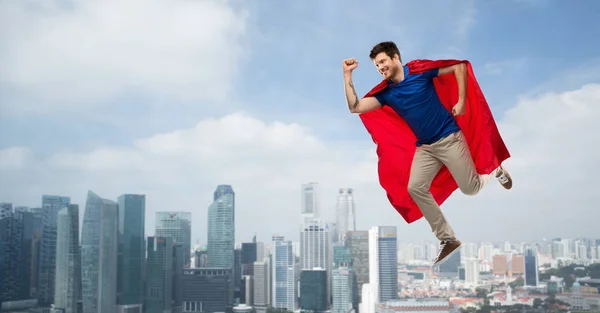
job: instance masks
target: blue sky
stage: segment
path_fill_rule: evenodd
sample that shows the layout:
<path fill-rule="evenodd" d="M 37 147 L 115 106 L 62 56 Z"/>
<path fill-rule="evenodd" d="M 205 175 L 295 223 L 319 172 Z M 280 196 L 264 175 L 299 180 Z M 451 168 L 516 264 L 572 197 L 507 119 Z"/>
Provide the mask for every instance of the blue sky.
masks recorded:
<path fill-rule="evenodd" d="M 510 137 L 517 170 L 540 157 L 525 140 L 545 139 L 552 145 L 551 135 L 530 127 L 554 121 L 550 117 L 536 121 L 532 106 L 565 108 L 564 92 L 577 91 L 585 85 L 600 82 L 600 29 L 600 2 L 589 0 L 573 2 L 534 0 L 488 1 L 237 1 L 231 2 L 161 1 L 151 4 L 133 0 L 122 3 L 108 0 L 103 7 L 81 1 L 2 1 L 0 7 L 0 147 L 4 151 L 0 182 L 0 200 L 35 206 L 43 193 L 59 193 L 73 196 L 83 207 L 86 187 L 111 198 L 134 189 L 157 201 L 149 203 L 149 214 L 188 190 L 199 193 L 198 199 L 188 195 L 175 202 L 180 207 L 197 210 L 195 217 L 201 225 L 212 191 L 218 183 L 239 182 L 233 189 L 255 195 L 251 207 L 262 207 L 280 218 L 297 214 L 299 185 L 322 176 L 316 169 L 340 163 L 361 168 L 354 176 L 322 177 L 325 192 L 352 184 L 365 190 L 358 209 L 370 216 L 371 204 L 383 213 L 367 218 L 365 228 L 398 216 L 388 208 L 375 179 L 373 145 L 358 118 L 348 112 L 343 92 L 341 60 L 353 56 L 361 63 L 354 76 L 359 95 L 381 80 L 367 57 L 373 44 L 391 39 L 400 46 L 403 60 L 453 58 L 471 60 L 481 86 L 506 136 L 525 131 L 528 136 Z M 178 137 L 185 149 L 208 136 L 219 137 L 219 127 L 232 127 L 220 118 L 243 111 L 248 120 L 230 122 L 263 126 L 277 138 L 268 142 L 285 143 L 307 155 L 295 166 L 289 154 L 252 155 L 255 160 L 285 163 L 302 169 L 288 178 L 275 175 L 272 182 L 251 183 L 268 179 L 259 173 L 241 177 L 210 171 L 192 159 L 169 167 L 182 159 L 169 159 L 164 155 L 199 153 L 201 159 L 208 150 L 161 152 L 160 161 L 152 159 L 137 141 L 168 134 Z M 152 166 L 133 170 L 122 179 L 123 170 L 106 171 L 99 177 L 100 163 L 122 169 L 116 163 L 134 154 Z M 484 200 L 504 196 L 496 186 L 476 200 L 459 195 L 448 206 L 478 207 Z M 598 84 L 572 97 L 591 112 L 581 118 L 595 117 L 599 110 L 587 107 L 598 91 Z M 166 191 L 160 182 L 132 180 L 131 173 L 164 176 L 165 171 L 175 179 Z M 522 175 L 543 182 L 545 170 L 562 166 L 563 159 L 552 159 L 549 166 L 534 173 L 523 170 Z M 399 219 L 397 225 L 416 238 L 431 238 L 424 223 L 409 229 Z M 183 135 L 200 124 L 215 120 L 214 133 Z M 242 140 L 240 145 L 214 150 L 225 155 L 242 154 L 248 142 Z M 577 203 L 583 215 L 599 199 L 591 195 Z M 538 238 L 548 234 L 547 226 L 541 225 L 521 237 Z M 230 161 L 247 170 L 257 165 L 243 158 Z M 212 167 L 228 166 L 222 158 L 215 158 Z M 574 226 L 566 235 L 577 235 L 583 224 Z M 264 236 L 281 231 L 275 226 L 265 229 Z M 515 204 L 530 194 L 512 194 Z M 58 160 L 74 160 L 72 166 L 56 165 Z M 240 233 L 249 236 L 252 227 L 240 226 Z M 266 134 L 248 137 L 248 141 L 270 138 Z M 599 153 L 597 149 L 580 156 L 584 160 Z M 281 192 L 276 201 L 264 199 L 276 191 Z M 332 207 L 335 191 L 323 204 Z M 549 218 L 546 225 L 555 225 L 561 218 Z M 272 186 L 281 178 L 287 188 Z M 195 236 L 202 239 L 204 230 L 199 227 Z M 458 221 L 467 216 L 468 209 L 456 217 Z M 511 235 L 498 228 L 498 237 Z M 290 208 L 281 212 L 279 202 Z M 531 113 L 525 122 L 521 112 Z M 579 175 L 572 180 L 583 184 Z M 582 142 L 588 138 L 575 133 Z M 250 217 L 252 210 L 240 211 Z M 66 8 L 57 3 L 73 4 Z M 282 123 L 283 131 L 274 122 Z"/>

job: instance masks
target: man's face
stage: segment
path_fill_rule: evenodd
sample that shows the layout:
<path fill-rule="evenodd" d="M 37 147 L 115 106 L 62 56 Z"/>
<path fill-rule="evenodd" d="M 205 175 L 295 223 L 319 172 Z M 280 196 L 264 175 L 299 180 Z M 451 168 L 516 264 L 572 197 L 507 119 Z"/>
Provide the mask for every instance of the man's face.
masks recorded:
<path fill-rule="evenodd" d="M 385 52 L 381 52 L 373 60 L 376 67 L 379 73 L 386 79 L 393 77 L 397 71 L 399 67 L 398 62 L 398 58 L 395 57 L 394 59 L 390 58 Z"/>

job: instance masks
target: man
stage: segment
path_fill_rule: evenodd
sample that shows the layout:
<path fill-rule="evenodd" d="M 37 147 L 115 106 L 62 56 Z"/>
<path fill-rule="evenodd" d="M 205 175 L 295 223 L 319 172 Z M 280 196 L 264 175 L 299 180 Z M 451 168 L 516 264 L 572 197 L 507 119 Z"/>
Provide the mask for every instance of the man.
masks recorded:
<path fill-rule="evenodd" d="M 441 263 L 457 251 L 461 244 L 442 212 L 439 205 L 458 187 L 466 195 L 476 195 L 486 183 L 495 176 L 504 188 L 512 189 L 512 178 L 500 163 L 510 156 L 499 135 L 495 124 L 468 62 L 449 60 L 435 61 L 417 60 L 403 66 L 398 48 L 393 42 L 381 42 L 372 49 L 370 57 L 384 80 L 360 100 L 357 95 L 352 80 L 352 71 L 358 67 L 358 61 L 354 59 L 343 60 L 343 67 L 346 96 L 350 112 L 359 114 L 378 147 L 380 181 L 393 205 L 409 223 L 423 216 L 430 225 L 433 232 L 440 241 L 440 249 L 433 265 Z M 478 164 L 473 160 L 472 150 Z"/>

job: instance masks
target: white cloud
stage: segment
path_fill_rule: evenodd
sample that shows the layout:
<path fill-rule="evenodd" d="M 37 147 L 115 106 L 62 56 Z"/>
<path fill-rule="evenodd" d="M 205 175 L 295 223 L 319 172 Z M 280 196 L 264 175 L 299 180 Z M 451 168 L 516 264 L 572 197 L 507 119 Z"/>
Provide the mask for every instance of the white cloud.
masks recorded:
<path fill-rule="evenodd" d="M 0 33 L 3 43 L 0 47 L 0 79 L 5 86 L 24 94 L 35 93 L 36 97 L 25 103 L 19 103 L 18 109 L 39 111 L 58 110 L 86 105 L 106 103 L 115 97 L 140 92 L 160 97 L 182 100 L 223 100 L 231 89 L 231 83 L 243 52 L 239 41 L 245 32 L 246 13 L 233 10 L 226 1 L 141 0 L 69 1 L 4 1 L 0 6 Z M 14 103 L 9 108 L 17 109 Z"/>
<path fill-rule="evenodd" d="M 13 147 L 9 148 L 0 150 L 0 170 L 18 170 L 22 168 L 27 162 L 31 156 L 31 152 L 28 148 L 24 147 Z"/>
<path fill-rule="evenodd" d="M 512 60 L 507 60 L 492 62 L 488 62 L 484 64 L 484 69 L 487 74 L 494 75 L 499 75 L 504 73 L 507 71 L 515 70 L 523 67 L 527 64 L 525 59 L 514 59 Z"/>
<path fill-rule="evenodd" d="M 340 187 L 352 187 L 356 189 L 358 224 L 362 230 L 374 225 L 398 225 L 402 239 L 434 238 L 423 220 L 408 226 L 389 205 L 376 177 L 376 156 L 371 142 L 328 142 L 301 125 L 262 121 L 238 112 L 218 119 L 201 120 L 194 128 L 178 130 L 138 140 L 125 147 L 103 147 L 87 152 L 62 152 L 45 159 L 30 160 L 18 170 L 1 169 L 0 199 L 20 205 L 38 205 L 40 193 L 69 195 L 84 208 L 86 190 L 92 189 L 102 196 L 114 199 L 121 193 L 146 193 L 148 198 L 147 233 L 153 234 L 153 212 L 160 210 L 188 210 L 194 213 L 194 236 L 205 240 L 207 208 L 212 200 L 212 193 L 217 184 L 232 184 L 237 194 L 237 240 L 249 240 L 255 231 L 261 240 L 267 240 L 274 233 L 281 233 L 293 239 L 297 237 L 300 199 L 300 184 L 312 181 L 321 182 L 323 194 L 322 204 L 327 217 L 333 217 L 336 189 Z M 494 181 L 477 197 L 468 197 L 456 192 L 443 208 L 459 235 L 466 240 L 517 240 L 538 239 L 543 236 L 565 236 L 594 235 L 600 215 L 597 206 L 600 198 L 597 194 L 600 150 L 592 123 L 600 119 L 600 85 L 592 84 L 567 93 L 547 94 L 537 98 L 524 99 L 511 109 L 498 124 L 513 156 L 506 164 L 515 180 L 514 189 L 506 192 Z M 5 151 L 0 155 L 12 155 Z"/>

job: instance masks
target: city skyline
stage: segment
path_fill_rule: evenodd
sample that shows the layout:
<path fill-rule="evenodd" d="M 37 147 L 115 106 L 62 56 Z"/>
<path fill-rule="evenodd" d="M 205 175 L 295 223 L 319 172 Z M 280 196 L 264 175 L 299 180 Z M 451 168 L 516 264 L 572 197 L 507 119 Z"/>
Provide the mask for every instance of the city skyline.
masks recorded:
<path fill-rule="evenodd" d="M 27 282 L 37 275 L 27 270 L 29 264 L 34 267 L 39 244 L 26 239 L 42 230 L 41 242 L 56 241 L 56 247 L 45 252 L 47 256 L 56 255 L 55 280 L 54 300 L 47 300 L 58 308 L 73 312 L 80 306 L 86 312 L 125 310 L 118 302 L 123 271 L 116 266 L 124 265 L 135 272 L 144 269 L 144 307 L 151 313 L 183 307 L 212 306 L 217 310 L 239 303 L 252 304 L 251 293 L 237 289 L 242 280 L 245 264 L 254 263 L 250 275 L 258 275 L 254 291 L 262 292 L 265 278 L 260 276 L 260 267 L 266 262 L 270 274 L 268 287 L 273 293 L 269 304 L 277 308 L 297 309 L 298 303 L 305 309 L 318 307 L 323 309 L 336 305 L 360 307 L 361 312 L 370 313 L 378 303 L 385 306 L 410 305 L 402 299 L 413 298 L 410 293 L 419 291 L 425 282 L 436 284 L 425 292 L 436 297 L 439 307 L 461 306 L 443 298 L 454 295 L 468 295 L 464 288 L 478 294 L 478 287 L 511 283 L 502 293 L 493 295 L 493 300 L 532 305 L 532 297 L 541 298 L 553 288 L 558 291 L 558 296 L 575 306 L 579 295 L 561 291 L 565 289 L 581 293 L 579 281 L 586 287 L 584 297 L 592 301 L 600 289 L 593 287 L 600 283 L 600 238 L 556 238 L 539 243 L 512 242 L 490 243 L 468 243 L 438 268 L 431 265 L 437 250 L 436 244 L 398 244 L 396 226 L 373 226 L 367 231 L 350 231 L 343 242 L 334 243 L 329 227 L 318 219 L 303 224 L 298 251 L 294 249 L 295 243 L 278 234 L 266 241 L 268 256 L 254 236 L 251 244 L 234 249 L 230 236 L 234 198 L 233 186 L 226 186 L 226 192 L 214 192 L 220 217 L 211 212 L 210 223 L 222 223 L 222 230 L 216 231 L 209 238 L 223 244 L 209 246 L 207 262 L 200 269 L 195 259 L 186 266 L 186 230 L 191 226 L 186 212 L 162 212 L 155 229 L 163 231 L 165 236 L 150 236 L 146 238 L 147 264 L 120 263 L 117 258 L 119 244 L 139 231 L 139 225 L 127 224 L 121 229 L 118 222 L 143 211 L 144 195 L 121 195 L 118 202 L 103 198 L 89 190 L 84 211 L 84 226 L 80 242 L 78 238 L 80 207 L 67 197 L 44 195 L 44 215 L 39 210 L 0 202 L 0 228 L 8 230 L 0 232 L 0 247 L 10 257 L 1 259 L 0 270 L 9 275 L 1 275 L 2 283 L 16 287 L 2 290 L 0 296 L 9 300 L 24 299 L 36 293 Z M 356 282 L 361 281 L 359 272 L 368 271 L 368 283 L 343 287 L 338 270 L 347 265 L 357 271 Z M 577 265 L 577 283 L 565 276 L 549 276 Z M 511 291 L 522 284 L 529 296 L 517 292 L 513 299 Z M 56 212 L 56 227 L 47 220 Z M 141 310 L 133 297 L 133 305 L 128 309 Z M 41 287 L 38 295 L 42 300 L 45 293 Z M 57 231 L 55 238 L 50 235 L 53 228 Z M 256 307 L 265 313 L 267 306 Z M 449 283 L 453 286 L 450 290 L 443 286 Z M 362 240 L 360 233 L 369 237 Z M 225 256 L 227 250 L 232 256 Z"/>
<path fill-rule="evenodd" d="M 408 241 L 434 238 L 424 220 L 408 226 L 393 209 L 378 182 L 375 146 L 358 117 L 349 113 L 344 98 L 340 62 L 354 56 L 361 62 L 355 73 L 356 93 L 363 94 L 381 80 L 367 57 L 371 47 L 381 40 L 397 41 L 404 61 L 425 58 L 456 58 L 470 60 L 512 157 L 505 163 L 514 178 L 514 189 L 505 191 L 493 180 L 475 198 L 456 193 L 441 207 L 461 240 L 490 239 L 528 240 L 558 235 L 566 237 L 593 235 L 594 221 L 600 220 L 598 183 L 600 151 L 594 143 L 593 123 L 599 119 L 600 63 L 597 41 L 588 40 L 580 30 L 599 31 L 595 16 L 600 3 L 590 0 L 577 7 L 561 1 L 511 1 L 509 6 L 501 2 L 453 1 L 423 6 L 420 1 L 381 1 L 381 6 L 362 3 L 349 6 L 313 2 L 273 3 L 258 1 L 159 1 L 155 3 L 106 0 L 100 9 L 95 2 L 74 2 L 66 8 L 61 1 L 5 1 L 0 8 L 0 35 L 7 44 L 0 46 L 0 200 L 37 208 L 41 194 L 64 195 L 82 205 L 88 189 L 114 200 L 122 193 L 147 194 L 146 229 L 152 229 L 155 211 L 189 211 L 196 226 L 191 240 L 204 242 L 207 232 L 205 218 L 216 184 L 230 184 L 236 189 L 237 238 L 251 238 L 260 222 L 259 239 L 277 232 L 295 240 L 298 231 L 277 224 L 299 216 L 299 185 L 316 180 L 320 188 L 320 211 L 325 219 L 333 220 L 338 188 L 354 188 L 357 229 L 390 224 Z M 109 12 L 127 12 L 127 18 L 117 19 Z M 362 16 L 377 16 L 377 21 L 362 21 Z M 556 42 L 569 42 L 568 48 L 556 48 Z M 402 19 L 380 11 L 401 13 Z"/>

